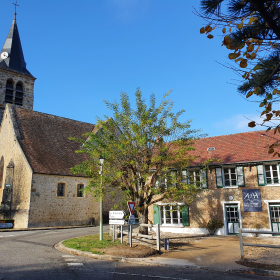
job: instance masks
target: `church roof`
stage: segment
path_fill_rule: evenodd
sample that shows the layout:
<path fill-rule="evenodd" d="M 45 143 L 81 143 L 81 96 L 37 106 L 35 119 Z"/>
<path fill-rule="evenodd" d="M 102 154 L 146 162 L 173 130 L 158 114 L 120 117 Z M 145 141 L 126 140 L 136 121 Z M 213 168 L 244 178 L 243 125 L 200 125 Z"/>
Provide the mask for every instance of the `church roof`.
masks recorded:
<path fill-rule="evenodd" d="M 70 176 L 74 176 L 74 174 L 70 172 L 70 168 L 87 159 L 85 154 L 78 154 L 74 152 L 80 148 L 80 145 L 73 141 L 69 140 L 69 137 L 77 137 L 81 138 L 84 133 L 92 131 L 95 126 L 91 124 L 56 116 L 29 110 L 18 108 L 9 104 L 7 108 L 11 108 L 13 123 L 17 137 L 19 143 L 34 173 L 54 175 Z"/>
<path fill-rule="evenodd" d="M 8 54 L 8 58 L 4 59 L 0 57 L 0 68 L 13 71 L 27 76 L 33 77 L 33 76 L 26 68 L 26 63 L 24 57 L 22 48 L 18 29 L 16 21 L 16 18 L 14 18 L 12 25 L 1 52 L 1 54 L 6 51 Z"/>

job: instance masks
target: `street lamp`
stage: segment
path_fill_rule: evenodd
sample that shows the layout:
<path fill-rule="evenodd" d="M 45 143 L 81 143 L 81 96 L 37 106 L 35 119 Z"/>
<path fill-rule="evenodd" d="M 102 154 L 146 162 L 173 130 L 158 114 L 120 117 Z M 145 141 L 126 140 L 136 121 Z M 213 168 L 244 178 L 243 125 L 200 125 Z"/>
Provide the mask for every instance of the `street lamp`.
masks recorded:
<path fill-rule="evenodd" d="M 100 239 L 102 242 L 103 238 L 103 214 L 102 197 L 102 173 L 103 169 L 104 159 L 101 154 L 99 159 L 100 163 L 100 167 L 101 181 L 101 185 L 100 202 Z"/>

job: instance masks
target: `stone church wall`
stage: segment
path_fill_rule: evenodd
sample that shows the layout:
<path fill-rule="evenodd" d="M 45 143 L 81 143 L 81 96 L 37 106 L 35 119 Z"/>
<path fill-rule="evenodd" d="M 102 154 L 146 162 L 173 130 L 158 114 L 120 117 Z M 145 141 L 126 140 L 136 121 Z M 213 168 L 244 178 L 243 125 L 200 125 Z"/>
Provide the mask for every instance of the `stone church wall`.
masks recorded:
<path fill-rule="evenodd" d="M 82 184 L 87 185 L 87 179 L 82 177 L 62 176 L 38 174 L 33 174 L 32 182 L 30 212 L 29 223 L 29 227 L 58 226 L 77 225 L 90 224 L 99 219 L 100 211 L 99 203 L 94 201 L 92 194 L 88 194 L 84 197 L 77 197 L 77 184 Z M 57 197 L 57 183 L 65 183 L 65 197 Z"/>
<path fill-rule="evenodd" d="M 6 108 L 3 121 L 0 130 L 0 158 L 3 163 L 3 165 L 0 171 L 0 202 L 2 201 L 4 188 L 7 183 L 11 184 L 12 192 L 11 198 L 12 202 L 11 211 L 5 212 L 5 214 L 11 215 L 11 218 L 15 219 L 15 228 L 26 228 L 28 224 L 29 207 L 30 199 L 30 190 L 32 175 L 32 171 L 15 136 L 11 118 L 8 108 Z M 8 163 L 14 163 L 14 169 L 7 169 Z M 6 210 L 10 210 L 10 207 L 6 205 Z M 13 178 L 8 178 L 9 172 Z"/>

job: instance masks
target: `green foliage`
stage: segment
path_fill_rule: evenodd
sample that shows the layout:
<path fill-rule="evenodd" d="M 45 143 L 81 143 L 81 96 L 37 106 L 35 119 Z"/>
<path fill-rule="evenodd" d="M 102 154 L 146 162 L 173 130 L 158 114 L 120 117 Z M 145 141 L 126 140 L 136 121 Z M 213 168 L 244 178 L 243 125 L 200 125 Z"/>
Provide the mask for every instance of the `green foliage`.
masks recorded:
<path fill-rule="evenodd" d="M 214 220 L 209 220 L 206 226 L 206 228 L 208 231 L 210 235 L 215 235 L 217 230 L 222 227 L 223 227 L 224 224 L 222 220 L 216 219 Z"/>
<path fill-rule="evenodd" d="M 116 102 L 111 103 L 105 100 L 106 105 L 113 113 L 113 119 L 105 115 L 105 120 L 98 118 L 94 131 L 86 134 L 87 140 L 73 139 L 81 144 L 82 148 L 76 152 L 88 154 L 88 160 L 72 168 L 72 172 L 85 174 L 91 178 L 87 190 L 93 192 L 96 197 L 100 197 L 100 165 L 98 160 L 101 154 L 105 159 L 103 169 L 103 186 L 111 186 L 119 189 L 125 194 L 125 203 L 130 200 L 136 202 L 136 210 L 140 216 L 144 214 L 147 223 L 147 210 L 152 200 L 153 196 L 158 194 L 157 201 L 165 199 L 185 201 L 191 201 L 201 189 L 198 185 L 185 183 L 182 179 L 181 171 L 188 166 L 196 157 L 192 154 L 194 141 L 199 138 L 198 131 L 190 128 L 190 121 L 180 122 L 179 119 L 185 110 L 172 113 L 173 101 L 168 98 L 170 92 L 165 94 L 161 103 L 157 107 L 154 93 L 151 95 L 149 105 L 144 101 L 141 90 L 137 89 L 135 93 L 136 109 L 132 108 L 127 94 L 122 91 L 120 105 Z M 165 184 L 156 183 L 164 178 Z M 105 193 L 107 188 L 103 188 Z M 174 170 L 173 174 L 170 170 Z"/>
<path fill-rule="evenodd" d="M 280 90 L 280 55 L 279 57 L 280 46 L 279 42 L 280 36 L 280 1 L 238 0 L 233 1 L 227 0 L 201 0 L 201 10 L 196 13 L 207 21 L 207 26 L 200 29 L 200 33 L 206 33 L 208 38 L 213 31 L 222 28 L 223 40 L 222 44 L 230 50 L 229 59 L 234 63 L 231 67 L 240 77 L 244 81 L 238 86 L 238 91 L 246 96 L 246 98 L 255 97 L 255 101 L 259 102 L 262 109 L 263 124 L 269 128 L 274 128 L 275 132 L 280 132 L 280 126 L 271 121 L 278 120 L 280 112 L 278 108 Z M 277 145 L 270 146 L 270 152 L 280 156 L 280 153 L 274 150 Z M 250 122 L 248 127 L 256 127 L 256 122 Z M 276 107 L 274 110 L 273 105 Z"/>

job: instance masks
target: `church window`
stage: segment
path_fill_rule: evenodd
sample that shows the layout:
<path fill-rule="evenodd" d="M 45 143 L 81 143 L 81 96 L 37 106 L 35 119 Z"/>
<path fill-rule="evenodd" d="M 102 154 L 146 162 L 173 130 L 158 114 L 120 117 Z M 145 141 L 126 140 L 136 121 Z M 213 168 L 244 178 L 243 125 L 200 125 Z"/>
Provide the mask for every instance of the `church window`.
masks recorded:
<path fill-rule="evenodd" d="M 78 184 L 77 187 L 77 197 L 84 197 L 84 184 Z"/>
<path fill-rule="evenodd" d="M 57 197 L 64 197 L 65 195 L 65 183 L 58 183 L 57 186 Z"/>
<path fill-rule="evenodd" d="M 15 102 L 16 105 L 22 106 L 23 102 L 23 87 L 22 83 L 18 82 L 16 86 Z"/>
<path fill-rule="evenodd" d="M 6 84 L 6 88 L 5 101 L 7 103 L 13 103 L 13 82 L 10 80 L 8 80 Z"/>

